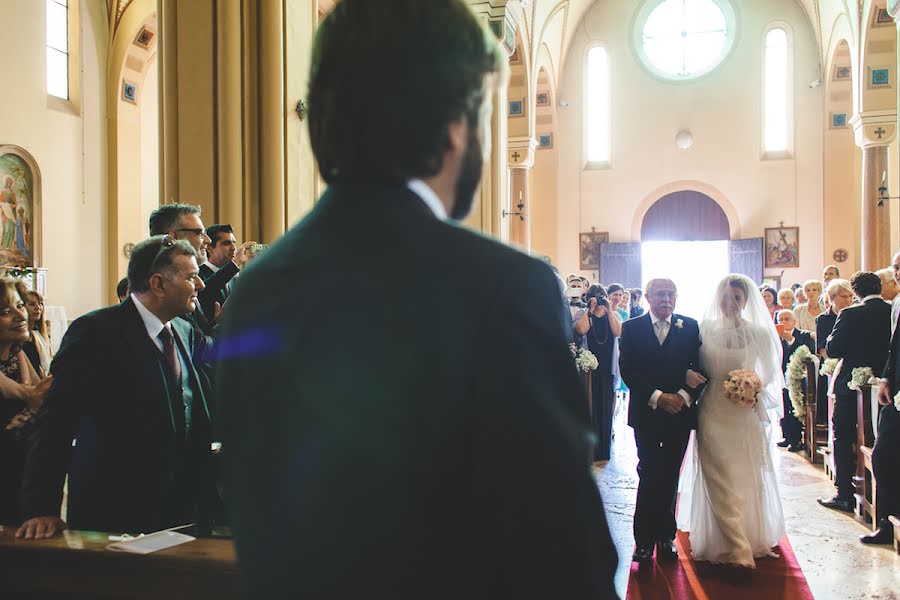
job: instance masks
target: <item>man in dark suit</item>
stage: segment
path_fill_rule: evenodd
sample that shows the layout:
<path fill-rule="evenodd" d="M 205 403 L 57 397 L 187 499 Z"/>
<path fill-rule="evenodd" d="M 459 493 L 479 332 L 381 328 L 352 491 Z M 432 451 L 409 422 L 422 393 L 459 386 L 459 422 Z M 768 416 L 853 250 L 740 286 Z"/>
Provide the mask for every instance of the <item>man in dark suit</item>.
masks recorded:
<path fill-rule="evenodd" d="M 28 442 L 22 502 L 26 520 L 16 535 L 29 539 L 52 536 L 67 525 L 59 517 L 63 483 L 68 473 L 68 522 L 73 529 L 122 532 L 148 532 L 193 522 L 197 512 L 215 502 L 210 463 L 210 421 L 205 399 L 207 390 L 193 363 L 203 338 L 176 316 L 192 309 L 201 286 L 194 249 L 188 243 L 160 236 L 139 243 L 133 250 L 128 272 L 131 295 L 123 303 L 90 313 L 76 320 L 68 330 L 52 365 L 53 386 L 36 418 L 36 426 Z"/>
<path fill-rule="evenodd" d="M 207 260 L 200 265 L 200 276 L 206 286 L 198 295 L 203 311 L 207 315 L 217 315 L 216 304 L 220 308 L 224 306 L 225 302 L 230 294 L 236 277 L 249 258 L 247 253 L 254 242 L 248 242 L 238 245 L 235 238 L 233 229 L 230 224 L 216 224 L 207 228 L 207 234 L 210 240 L 207 249 Z"/>
<path fill-rule="evenodd" d="M 857 393 L 848 387 L 854 368 L 871 367 L 877 374 L 886 363 L 890 347 L 891 329 L 890 317 L 891 307 L 880 297 L 881 282 L 878 276 L 870 272 L 858 272 L 851 279 L 851 287 L 861 303 L 841 311 L 826 345 L 828 357 L 844 359 L 834 383 L 835 402 L 833 416 L 835 479 L 836 495 L 830 498 L 820 498 L 817 502 L 826 507 L 849 512 L 854 510 L 854 489 L 852 478 L 855 472 L 855 453 L 852 447 L 857 438 Z"/>
<path fill-rule="evenodd" d="M 900 405 L 895 400 L 896 395 L 900 393 L 900 329 L 894 324 L 889 356 L 882 376 L 885 381 L 879 386 L 878 399 L 882 406 L 878 421 L 877 437 L 872 455 L 873 471 L 877 484 L 878 500 L 877 504 L 879 523 L 878 529 L 870 534 L 861 536 L 860 541 L 865 544 L 890 544 L 894 541 L 893 530 L 889 517 L 900 517 L 900 468 L 897 463 L 900 458 Z M 895 272 L 900 269 L 895 267 Z"/>
<path fill-rule="evenodd" d="M 678 556 L 674 541 L 676 531 L 675 502 L 680 469 L 691 431 L 697 423 L 696 397 L 705 379 L 697 373 L 700 347 L 699 326 L 695 320 L 673 313 L 677 297 L 675 283 L 667 279 L 655 279 L 646 284 L 646 298 L 650 307 L 649 314 L 624 322 L 620 342 L 620 368 L 623 380 L 630 390 L 628 423 L 634 430 L 639 460 L 638 473 L 640 478 L 634 521 L 635 550 L 633 561 L 644 562 L 651 560 L 655 544 L 658 559 L 672 559 Z M 689 375 L 693 387 L 688 385 Z"/>
<path fill-rule="evenodd" d="M 341 0 L 319 27 L 314 48 L 309 97 L 310 140 L 328 189 L 309 215 L 252 264 L 228 301 L 219 348 L 226 491 L 241 567 L 241 587 L 248 598 L 460 598 L 579 599 L 614 598 L 616 556 L 589 463 L 590 444 L 586 397 L 572 362 L 557 279 L 545 264 L 447 221 L 464 217 L 473 202 L 488 144 L 491 98 L 506 69 L 497 43 L 462 0 Z M 347 266 L 354 268 L 352 295 L 345 296 Z M 499 280 L 515 295 L 493 294 Z M 371 98 L 366 111 L 356 110 L 362 96 Z"/>
<path fill-rule="evenodd" d="M 790 310 L 780 310 L 777 317 L 781 330 L 782 362 L 782 371 L 786 370 L 788 363 L 796 350 L 805 345 L 814 356 L 815 352 L 815 343 L 810 332 L 802 330 L 796 328 L 796 318 Z M 793 453 L 804 449 L 802 438 L 803 425 L 795 415 L 787 387 L 783 391 L 783 400 L 784 416 L 781 420 L 782 433 L 784 437 L 777 445 L 783 448 L 787 447 Z"/>

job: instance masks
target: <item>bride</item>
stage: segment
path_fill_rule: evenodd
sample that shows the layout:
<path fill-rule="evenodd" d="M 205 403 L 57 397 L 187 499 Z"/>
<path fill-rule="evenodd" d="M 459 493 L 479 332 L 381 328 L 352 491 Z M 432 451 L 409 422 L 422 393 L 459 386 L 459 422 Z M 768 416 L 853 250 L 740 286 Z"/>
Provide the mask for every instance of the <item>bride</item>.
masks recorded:
<path fill-rule="evenodd" d="M 698 404 L 699 416 L 698 428 L 689 448 L 682 477 L 677 526 L 689 533 L 693 559 L 755 568 L 755 557 L 777 556 L 773 551 L 785 533 L 782 507 L 772 461 L 770 432 L 771 424 L 781 418 L 783 378 L 781 370 L 781 349 L 773 322 L 754 283 L 745 276 L 731 274 L 721 281 L 700 328 L 701 337 L 700 362 L 709 379 Z M 751 369 L 759 375 L 764 387 L 754 408 L 738 406 L 726 398 L 723 385 L 732 370 Z"/>

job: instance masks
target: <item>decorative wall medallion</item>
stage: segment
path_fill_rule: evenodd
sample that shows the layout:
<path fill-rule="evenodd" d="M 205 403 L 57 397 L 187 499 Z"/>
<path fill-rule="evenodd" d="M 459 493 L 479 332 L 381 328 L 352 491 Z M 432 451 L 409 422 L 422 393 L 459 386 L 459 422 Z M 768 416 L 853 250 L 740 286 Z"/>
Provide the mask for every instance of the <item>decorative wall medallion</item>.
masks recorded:
<path fill-rule="evenodd" d="M 136 245 L 133 243 L 129 242 L 123 245 L 123 254 L 126 259 L 130 260 L 132 255 L 133 250 Z"/>
<path fill-rule="evenodd" d="M 888 66 L 884 66 L 882 67 L 868 67 L 867 88 L 871 89 L 886 88 L 891 87 L 892 77 L 892 68 Z"/>
<path fill-rule="evenodd" d="M 891 16 L 887 8 L 876 8 L 873 14 L 873 18 L 872 27 L 889 27 L 894 26 L 894 20 Z"/>
<path fill-rule="evenodd" d="M 833 258 L 836 262 L 841 263 L 845 262 L 848 258 L 848 252 L 844 249 L 836 249 L 833 254 Z"/>
<path fill-rule="evenodd" d="M 550 92 L 538 92 L 536 96 L 536 107 L 547 107 L 551 106 Z"/>
<path fill-rule="evenodd" d="M 843 128 L 847 128 L 847 117 L 846 113 L 831 113 L 831 129 Z"/>
<path fill-rule="evenodd" d="M 514 100 L 509 102 L 509 117 L 524 116 L 524 100 Z"/>
<path fill-rule="evenodd" d="M 148 49 L 152 41 L 155 36 L 154 32 L 149 30 L 143 26 L 135 39 L 134 43 L 140 47 L 146 49 Z"/>
<path fill-rule="evenodd" d="M 136 104 L 137 87 L 136 85 L 123 80 L 122 91 L 122 99 L 133 104 Z"/>
<path fill-rule="evenodd" d="M 512 65 L 516 65 L 521 64 L 521 57 L 517 46 L 513 51 L 508 62 Z"/>
<path fill-rule="evenodd" d="M 850 66 L 835 65 L 834 68 L 832 77 L 833 81 L 850 81 L 852 74 L 852 70 Z"/>
<path fill-rule="evenodd" d="M 546 134 L 538 134 L 538 149 L 553 149 L 553 135 L 551 132 Z"/>

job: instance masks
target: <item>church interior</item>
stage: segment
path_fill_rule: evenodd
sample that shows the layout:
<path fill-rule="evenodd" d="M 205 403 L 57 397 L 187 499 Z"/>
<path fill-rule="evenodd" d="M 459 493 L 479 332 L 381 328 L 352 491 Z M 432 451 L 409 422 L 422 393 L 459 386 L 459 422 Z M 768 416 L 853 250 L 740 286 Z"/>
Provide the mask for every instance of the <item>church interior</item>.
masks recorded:
<path fill-rule="evenodd" d="M 547 262 L 565 279 L 642 289 L 652 277 L 669 276 L 679 284 L 679 312 L 698 319 L 715 283 L 729 273 L 740 273 L 776 292 L 821 277 L 831 264 L 847 279 L 856 272 L 889 269 L 900 246 L 900 143 L 898 115 L 900 0 L 465 0 L 508 58 L 508 81 L 492 99 L 491 149 L 471 213 L 461 225 Z M 310 212 L 327 186 L 318 170 L 306 124 L 311 43 L 320 24 L 341 0 L 0 0 L 1 46 L 8 58 L 0 104 L 0 172 L 3 221 L 0 266 L 42 294 L 54 352 L 74 319 L 117 302 L 116 284 L 126 275 L 132 250 L 147 237 L 150 214 L 168 203 L 199 205 L 205 225 L 230 223 L 236 240 L 271 245 Z M 890 545 L 861 545 L 857 539 L 877 526 L 872 474 L 863 454 L 875 434 L 868 386 L 860 393 L 859 509 L 841 515 L 815 503 L 833 488 L 827 414 L 807 421 L 806 452 L 775 451 L 789 544 L 777 569 L 760 569 L 747 579 L 722 577 L 686 564 L 645 573 L 632 566 L 632 521 L 637 486 L 636 451 L 622 406 L 615 411 L 611 459 L 593 467 L 620 558 L 615 584 L 622 598 L 900 598 L 900 520 Z M 99 534 L 73 532 L 28 548 L 8 526 L 0 539 L 0 570 L 32 574 L 20 597 L 163 597 L 173 584 L 201 598 L 236 598 L 238 566 L 230 540 L 203 540 L 143 557 L 104 552 L 109 541 Z M 132 590 L 131 595 L 108 595 L 108 588 Z M 813 371 L 804 385 L 823 385 Z M 358 98 L 358 111 L 367 111 L 367 98 Z M 60 577 L 40 580 L 51 567 Z"/>

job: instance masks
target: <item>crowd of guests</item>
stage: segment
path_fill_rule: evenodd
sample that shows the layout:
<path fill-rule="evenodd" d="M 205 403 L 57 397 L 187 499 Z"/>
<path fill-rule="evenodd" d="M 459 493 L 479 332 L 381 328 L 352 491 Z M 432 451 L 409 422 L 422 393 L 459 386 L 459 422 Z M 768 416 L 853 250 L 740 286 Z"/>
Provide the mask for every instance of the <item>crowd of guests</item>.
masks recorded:
<path fill-rule="evenodd" d="M 876 375 L 887 379 L 881 403 L 890 409 L 882 411 L 873 461 L 879 488 L 879 529 L 861 538 L 862 543 L 892 543 L 894 533 L 887 517 L 900 512 L 900 469 L 896 465 L 896 457 L 900 455 L 900 419 L 889 391 L 898 387 L 890 381 L 897 371 L 893 365 L 900 357 L 900 339 L 892 338 L 900 311 L 900 257 L 898 253 L 892 266 L 875 272 L 860 272 L 844 280 L 837 265 L 828 265 L 823 271 L 822 280 L 811 280 L 778 290 L 766 284 L 760 286 L 759 291 L 771 315 L 782 344 L 782 368 L 786 369 L 790 359 L 802 345 L 822 359 L 840 359 L 832 378 L 820 374 L 817 389 L 817 421 L 824 424 L 828 417 L 828 396 L 831 392 L 835 398 L 832 420 L 836 495 L 818 500 L 824 507 L 850 512 L 855 509 L 853 478 L 856 472 L 857 404 L 856 392 L 848 387 L 854 368 L 870 367 Z M 618 283 L 602 286 L 574 273 L 566 278 L 566 295 L 572 321 L 572 336 L 575 347 L 587 349 L 596 357 L 599 367 L 591 373 L 591 417 L 595 440 L 593 459 L 596 465 L 610 459 L 613 436 L 613 419 L 628 390 L 621 383 L 618 364 L 618 342 L 624 321 L 644 314 L 641 288 L 627 289 Z M 784 418 L 780 421 L 783 439 L 776 444 L 792 452 L 805 450 L 804 425 L 795 415 L 789 393 L 787 387 L 783 391 Z"/>
<path fill-rule="evenodd" d="M 252 242 L 238 243 L 230 224 L 204 226 L 199 206 L 172 204 L 155 209 L 149 220 L 149 238 L 134 247 L 126 276 L 117 287 L 118 304 L 89 313 L 73 322 L 53 357 L 42 297 L 19 282 L 0 280 L 0 482 L 0 524 L 21 525 L 17 535 L 27 538 L 50 537 L 67 525 L 60 516 L 64 485 L 67 480 L 67 522 L 73 528 L 102 531 L 149 532 L 191 522 L 209 527 L 224 514 L 214 473 L 214 432 L 215 398 L 212 359 L 220 316 L 242 269 L 266 246 Z"/>

